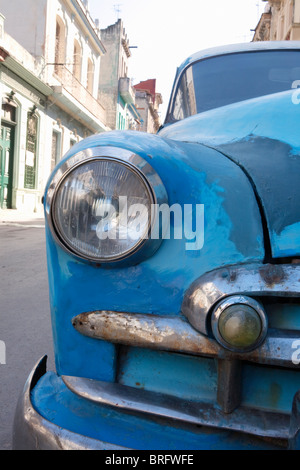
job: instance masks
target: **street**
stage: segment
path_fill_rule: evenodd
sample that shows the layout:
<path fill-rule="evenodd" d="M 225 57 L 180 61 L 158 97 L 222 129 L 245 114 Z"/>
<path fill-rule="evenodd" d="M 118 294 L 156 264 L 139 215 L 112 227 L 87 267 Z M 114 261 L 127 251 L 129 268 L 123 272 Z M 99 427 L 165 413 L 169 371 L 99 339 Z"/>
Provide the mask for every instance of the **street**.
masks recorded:
<path fill-rule="evenodd" d="M 44 220 L 40 218 L 9 220 L 2 214 L 17 211 L 0 211 L 0 261 L 1 277 L 0 300 L 0 316 L 1 320 L 0 333 L 1 354 L 0 361 L 0 450 L 10 450 L 12 443 L 12 430 L 15 408 L 20 393 L 33 366 L 44 355 L 48 355 L 48 369 L 54 369 L 54 365 L 48 291 L 45 245 Z"/>

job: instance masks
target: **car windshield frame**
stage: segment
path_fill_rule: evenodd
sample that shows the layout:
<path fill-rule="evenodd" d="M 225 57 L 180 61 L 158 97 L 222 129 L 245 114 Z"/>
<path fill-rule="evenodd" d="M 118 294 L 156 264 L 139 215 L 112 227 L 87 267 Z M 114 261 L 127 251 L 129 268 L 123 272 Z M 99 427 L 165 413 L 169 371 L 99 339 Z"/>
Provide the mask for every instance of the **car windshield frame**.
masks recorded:
<path fill-rule="evenodd" d="M 300 80 L 300 53 L 300 49 L 285 49 L 248 50 L 219 54 L 199 59 L 186 65 L 175 79 L 172 93 L 165 120 L 165 124 L 173 123 L 203 112 L 240 102 L 280 92 L 287 91 L 292 89 L 292 84 Z M 272 80 L 269 78 L 269 84 L 282 83 L 288 80 L 289 84 L 281 87 L 269 87 L 269 91 L 262 87 L 261 91 L 254 92 L 242 95 L 236 99 L 230 99 L 229 97 L 218 104 L 212 104 L 204 106 L 200 110 L 199 103 L 199 84 L 197 89 L 197 77 L 194 78 L 194 70 L 200 76 L 200 65 L 204 65 L 209 73 L 211 65 L 213 69 L 218 60 L 218 69 L 222 67 L 222 61 L 226 66 L 222 68 L 227 71 L 232 60 L 238 62 L 248 61 L 248 65 L 260 54 L 270 59 L 280 55 L 287 61 L 287 53 L 291 58 L 292 53 L 299 57 L 298 62 L 299 66 L 289 70 L 292 75 L 287 79 L 286 73 L 287 69 L 280 67 L 280 62 L 276 68 L 276 60 L 274 60 L 274 67 L 269 69 L 269 76 L 272 72 Z M 179 116 L 176 109 L 176 101 L 179 100 L 179 92 L 184 93 L 180 88 L 185 85 L 185 93 L 188 94 L 188 98 L 192 97 L 192 104 L 188 103 L 190 110 L 184 110 L 182 104 L 178 106 L 182 113 L 182 117 Z M 243 72 L 247 83 L 253 84 L 256 86 L 260 84 L 254 80 L 254 75 L 257 71 L 253 72 L 251 78 L 242 67 L 237 75 L 237 68 L 231 70 L 231 76 L 235 75 L 235 84 Z M 216 95 L 215 100 L 218 93 L 225 88 L 221 81 L 221 86 L 217 87 L 211 79 L 205 83 L 207 89 Z M 213 72 L 217 78 L 215 83 L 220 76 L 220 70 Z M 188 88 L 187 83 L 183 84 L 185 79 L 189 84 L 190 91 L 187 92 Z M 231 86 L 235 91 L 236 89 L 232 84 Z M 262 60 L 261 65 L 266 61 Z M 268 70 L 267 65 L 264 70 Z"/>

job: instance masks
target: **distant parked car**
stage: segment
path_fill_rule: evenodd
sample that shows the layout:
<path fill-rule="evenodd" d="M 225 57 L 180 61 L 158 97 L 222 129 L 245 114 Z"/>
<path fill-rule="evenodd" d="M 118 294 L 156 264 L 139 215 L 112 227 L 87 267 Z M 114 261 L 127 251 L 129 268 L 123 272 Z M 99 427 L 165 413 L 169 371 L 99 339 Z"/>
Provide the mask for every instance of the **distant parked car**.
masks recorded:
<path fill-rule="evenodd" d="M 134 132 L 108 132 L 85 139 L 70 149 L 51 175 L 44 196 L 50 300 L 57 371 L 46 371 L 46 356 L 40 360 L 29 377 L 17 408 L 14 429 L 14 449 L 41 449 L 299 449 L 300 405 L 300 91 L 300 41 L 243 44 L 202 51 L 188 58 L 177 71 L 165 122 L 157 135 Z"/>

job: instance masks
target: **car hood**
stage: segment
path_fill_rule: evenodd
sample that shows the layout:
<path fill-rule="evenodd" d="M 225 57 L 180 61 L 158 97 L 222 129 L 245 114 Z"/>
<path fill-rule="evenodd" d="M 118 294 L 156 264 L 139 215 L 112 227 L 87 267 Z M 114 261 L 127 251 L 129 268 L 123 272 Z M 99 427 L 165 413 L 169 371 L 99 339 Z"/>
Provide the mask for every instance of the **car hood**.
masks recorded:
<path fill-rule="evenodd" d="M 300 136 L 299 132 L 300 116 L 300 105 L 295 104 L 293 99 L 295 90 L 266 96 L 238 103 L 206 112 L 165 127 L 158 134 L 163 137 L 186 142 L 197 142 L 218 150 L 241 167 L 250 180 L 260 201 L 266 236 L 269 245 L 270 257 L 275 258 L 293 257 L 300 256 Z"/>

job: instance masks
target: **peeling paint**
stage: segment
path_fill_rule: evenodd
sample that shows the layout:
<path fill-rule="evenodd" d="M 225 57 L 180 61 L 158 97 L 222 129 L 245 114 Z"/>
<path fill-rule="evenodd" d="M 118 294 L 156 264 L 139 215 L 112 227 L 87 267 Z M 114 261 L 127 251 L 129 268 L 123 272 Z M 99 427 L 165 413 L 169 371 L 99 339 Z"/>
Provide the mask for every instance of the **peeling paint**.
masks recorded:
<path fill-rule="evenodd" d="M 285 227 L 279 234 L 274 231 L 272 233 L 272 237 L 276 253 L 281 253 L 285 256 L 294 256 L 299 253 L 295 252 L 295 247 L 300 247 L 300 221 Z"/>

